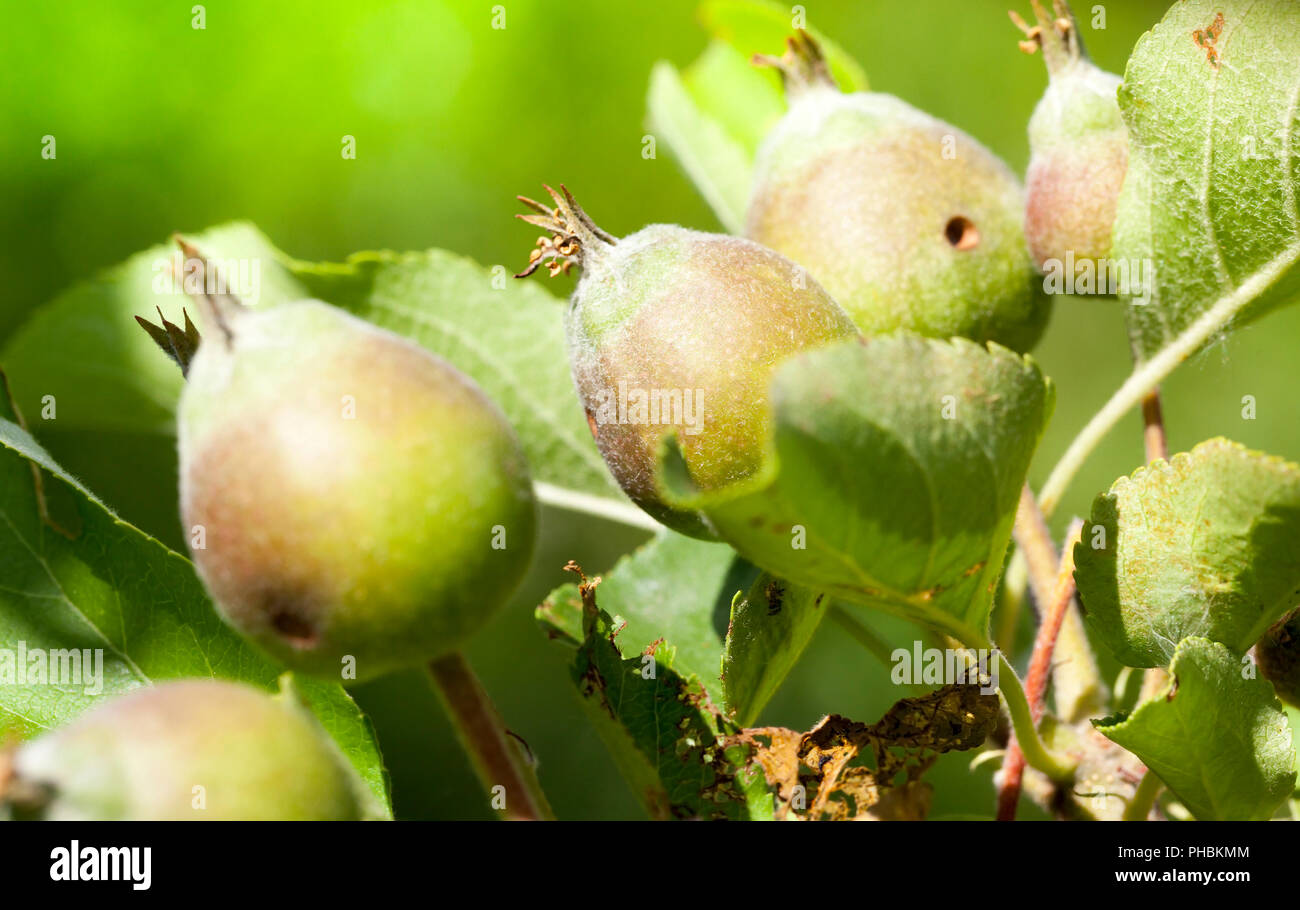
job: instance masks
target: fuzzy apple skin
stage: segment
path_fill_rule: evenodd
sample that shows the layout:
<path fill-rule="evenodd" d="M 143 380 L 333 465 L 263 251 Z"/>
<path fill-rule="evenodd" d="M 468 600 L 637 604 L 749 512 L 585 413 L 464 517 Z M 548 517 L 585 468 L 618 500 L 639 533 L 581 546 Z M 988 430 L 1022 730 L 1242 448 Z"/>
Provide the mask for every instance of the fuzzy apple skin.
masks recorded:
<path fill-rule="evenodd" d="M 973 138 L 889 95 L 874 93 L 845 94 L 828 84 L 817 84 L 792 96 L 790 109 L 765 139 L 758 153 L 745 234 L 807 267 L 867 335 L 905 328 L 933 337 L 964 336 L 981 342 L 991 340 L 1024 352 L 1038 340 L 1050 310 L 1050 300 L 1040 293 L 1026 252 L 1022 222 L 1024 199 L 1018 180 L 1002 162 Z"/>
<path fill-rule="evenodd" d="M 707 539 L 715 537 L 700 514 L 673 509 L 662 501 L 654 478 L 662 440 L 674 431 L 693 482 L 702 490 L 716 489 L 751 477 L 763 460 L 770 422 L 768 388 L 775 367 L 795 352 L 858 334 L 850 317 L 819 285 L 783 256 L 745 239 L 692 231 L 669 225 L 652 225 L 616 243 L 587 248 L 582 277 L 567 311 L 566 325 L 573 376 L 598 448 L 622 489 L 651 516 L 680 532 Z M 692 434 L 681 425 L 616 422 L 620 381 L 637 389 L 691 391 L 702 404 L 700 432 Z"/>
<path fill-rule="evenodd" d="M 1062 268 L 1071 256 L 1077 273 L 1086 263 L 1109 258 L 1119 195 L 1126 171 L 1128 154 L 1127 135 L 1116 98 L 1120 77 L 1104 72 L 1083 58 L 1071 61 L 1052 75 L 1047 89 L 1035 109 L 1029 124 L 1031 159 L 1027 174 L 1025 233 L 1035 265 L 1042 271 Z"/>
<path fill-rule="evenodd" d="M 13 759 L 18 780 L 48 787 L 49 801 L 38 811 L 42 818 L 54 820 L 358 820 L 361 808 L 343 761 L 312 718 L 300 708 L 245 685 L 209 680 L 186 680 L 151 686 L 113 699 L 70 724 L 22 745 Z M 195 808 L 196 787 L 202 787 L 203 808 Z"/>
<path fill-rule="evenodd" d="M 1292 615 L 1275 625 L 1255 646 L 1256 659 L 1262 675 L 1272 683 L 1280 700 L 1293 707 L 1300 708 L 1300 612 Z"/>
<path fill-rule="evenodd" d="M 461 646 L 510 595 L 526 570 L 535 538 L 535 506 L 525 460 L 512 430 L 496 406 L 464 375 L 417 345 L 320 302 L 306 301 L 237 314 L 229 348 L 211 331 L 192 363 L 178 413 L 182 512 L 196 566 L 223 615 L 236 629 L 293 668 L 339 681 L 346 657 L 355 658 L 358 681 L 422 662 Z M 205 548 L 195 548 L 195 527 L 203 529 Z"/>

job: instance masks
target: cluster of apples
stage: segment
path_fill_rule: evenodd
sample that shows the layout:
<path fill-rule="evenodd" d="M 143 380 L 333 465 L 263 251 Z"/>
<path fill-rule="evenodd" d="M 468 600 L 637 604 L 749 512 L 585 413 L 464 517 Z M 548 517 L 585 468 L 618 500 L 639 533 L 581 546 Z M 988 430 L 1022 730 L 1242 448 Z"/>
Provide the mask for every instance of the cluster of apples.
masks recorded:
<path fill-rule="evenodd" d="M 692 481 L 705 492 L 743 481 L 759 470 L 770 421 L 768 387 L 777 365 L 802 351 L 842 339 L 901 330 L 939 337 L 961 336 L 1025 351 L 1038 340 L 1051 309 L 1033 267 L 1069 247 L 1104 256 L 1126 159 L 1113 78 L 1089 64 L 1071 24 L 1063 27 L 1035 5 L 1042 21 L 1030 37 L 1044 48 L 1053 79 L 1032 123 L 1028 198 L 1010 169 L 972 137 L 886 94 L 840 92 L 814 39 L 800 32 L 782 58 L 758 58 L 782 72 L 790 108 L 759 149 L 744 238 L 655 224 L 619 240 L 598 228 L 566 190 L 525 218 L 547 231 L 523 276 L 546 264 L 553 274 L 578 266 L 582 273 L 565 314 L 568 344 L 577 395 L 590 414 L 602 392 L 631 375 L 656 388 L 710 390 L 704 431 L 677 440 Z M 251 311 L 229 297 L 205 297 L 205 335 L 189 367 L 178 416 L 184 525 L 205 528 L 205 546 L 191 555 L 221 615 L 240 633 L 296 671 L 338 680 L 342 660 L 354 661 L 358 680 L 424 662 L 461 648 L 518 586 L 533 551 L 537 512 L 524 453 L 504 416 L 470 378 L 415 344 L 315 300 Z M 359 810 L 333 748 L 301 713 L 253 690 L 227 683 L 182 681 L 134 693 L 21 748 L 13 765 L 44 817 L 163 818 L 192 816 L 189 780 L 204 780 L 212 796 L 202 817 L 351 818 Z M 656 520 L 687 535 L 716 538 L 707 514 L 677 510 L 662 499 L 654 478 L 666 426 L 590 421 L 597 446 L 623 491 Z M 354 402 L 356 419 L 340 419 L 344 399 Z M 490 535 L 504 532 L 508 547 L 490 546 Z"/>

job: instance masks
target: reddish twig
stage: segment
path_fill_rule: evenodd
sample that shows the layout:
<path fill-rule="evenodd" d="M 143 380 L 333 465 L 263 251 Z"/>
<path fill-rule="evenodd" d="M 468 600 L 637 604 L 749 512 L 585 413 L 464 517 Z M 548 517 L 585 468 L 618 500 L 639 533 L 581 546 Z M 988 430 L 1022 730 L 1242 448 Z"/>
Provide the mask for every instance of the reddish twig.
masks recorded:
<path fill-rule="evenodd" d="M 1033 648 L 1025 684 L 1025 691 L 1035 725 L 1039 722 L 1045 709 L 1045 699 L 1056 641 L 1075 592 L 1073 549 L 1082 532 L 1082 522 L 1076 519 L 1070 526 L 1060 559 L 1055 587 L 1051 597 L 1042 607 L 1040 624 Z M 1022 785 L 1025 762 L 1023 753 L 1013 734 L 1008 744 L 998 799 L 997 820 L 1004 821 L 1014 820 Z"/>
<path fill-rule="evenodd" d="M 1167 438 L 1163 420 L 1159 389 L 1154 389 L 1142 400 L 1142 410 L 1144 425 L 1144 444 L 1147 463 L 1168 459 L 1168 449 Z"/>
<path fill-rule="evenodd" d="M 505 803 L 494 807 L 503 820 L 552 820 L 554 816 L 541 789 L 520 738 L 506 729 L 497 710 L 462 653 L 453 652 L 431 662 L 429 666 L 430 676 L 475 772 L 489 795 L 495 796 L 498 786 Z"/>

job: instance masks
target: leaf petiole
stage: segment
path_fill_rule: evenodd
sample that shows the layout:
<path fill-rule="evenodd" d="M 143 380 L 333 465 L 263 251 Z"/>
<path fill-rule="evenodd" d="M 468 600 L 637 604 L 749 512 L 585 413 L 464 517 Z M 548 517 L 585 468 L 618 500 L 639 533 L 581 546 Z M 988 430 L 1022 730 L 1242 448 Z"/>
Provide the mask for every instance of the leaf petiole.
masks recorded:
<path fill-rule="evenodd" d="M 1026 764 L 1058 783 L 1067 783 L 1072 780 L 1076 767 L 1074 761 L 1051 750 L 1042 742 L 1035 725 L 1028 699 L 1018 677 L 1006 657 L 999 650 L 999 688 L 1010 715 L 1016 740 L 1024 756 Z"/>

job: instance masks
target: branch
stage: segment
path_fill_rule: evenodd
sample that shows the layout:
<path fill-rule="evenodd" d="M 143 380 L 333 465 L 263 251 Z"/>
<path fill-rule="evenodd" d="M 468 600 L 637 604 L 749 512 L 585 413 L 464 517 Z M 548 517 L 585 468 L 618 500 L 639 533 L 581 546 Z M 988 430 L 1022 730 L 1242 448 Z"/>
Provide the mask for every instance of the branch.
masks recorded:
<path fill-rule="evenodd" d="M 1159 460 L 1169 460 L 1167 438 L 1163 420 L 1159 389 L 1154 389 L 1142 400 L 1142 409 L 1144 425 L 1144 444 L 1146 460 L 1149 463 Z"/>
<path fill-rule="evenodd" d="M 1033 494 L 1027 483 L 1022 489 L 1013 529 L 1013 536 L 1019 550 L 1024 554 L 1030 587 L 1040 616 L 1052 597 L 1055 588 L 1060 560 L 1044 516 L 1035 501 Z"/>
<path fill-rule="evenodd" d="M 454 652 L 430 662 L 429 671 L 434 687 L 442 700 L 460 742 L 485 790 L 494 797 L 494 807 L 503 820 L 553 820 L 553 815 L 520 740 L 507 730 L 490 698 L 462 653 Z M 504 801 L 499 809 L 495 804 L 494 788 L 504 787 Z"/>
<path fill-rule="evenodd" d="M 1044 602 L 1041 621 L 1031 657 L 1025 685 L 1025 693 L 1033 723 L 1037 725 L 1045 711 L 1045 699 L 1057 638 L 1075 593 L 1073 549 L 1081 534 L 1082 522 L 1076 519 L 1067 534 L 1051 600 Z M 1020 794 L 1025 760 L 1017 735 L 1013 734 L 1003 766 L 1003 776 L 998 805 L 998 820 L 1013 820 Z"/>

